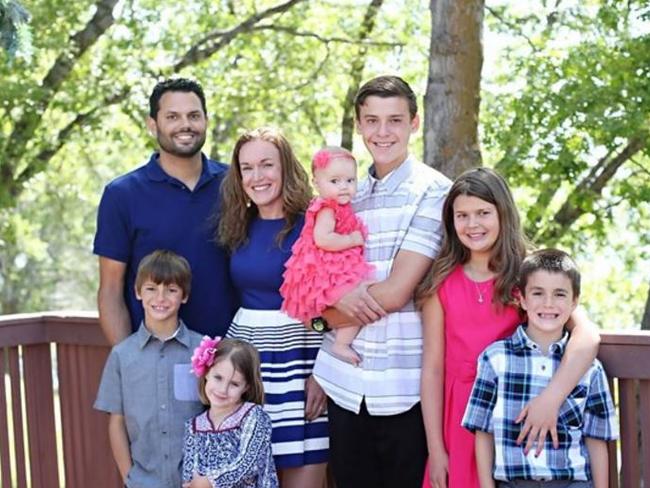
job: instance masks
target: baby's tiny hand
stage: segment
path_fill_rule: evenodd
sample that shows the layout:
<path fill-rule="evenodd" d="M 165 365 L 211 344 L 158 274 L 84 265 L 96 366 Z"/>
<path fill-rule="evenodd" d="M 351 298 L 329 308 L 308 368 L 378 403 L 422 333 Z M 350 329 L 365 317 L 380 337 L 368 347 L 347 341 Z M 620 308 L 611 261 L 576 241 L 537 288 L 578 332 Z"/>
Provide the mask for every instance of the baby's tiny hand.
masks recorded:
<path fill-rule="evenodd" d="M 354 246 L 363 246 L 364 244 L 364 239 L 362 233 L 359 231 L 355 231 L 350 234 L 350 235 L 352 242 Z"/>

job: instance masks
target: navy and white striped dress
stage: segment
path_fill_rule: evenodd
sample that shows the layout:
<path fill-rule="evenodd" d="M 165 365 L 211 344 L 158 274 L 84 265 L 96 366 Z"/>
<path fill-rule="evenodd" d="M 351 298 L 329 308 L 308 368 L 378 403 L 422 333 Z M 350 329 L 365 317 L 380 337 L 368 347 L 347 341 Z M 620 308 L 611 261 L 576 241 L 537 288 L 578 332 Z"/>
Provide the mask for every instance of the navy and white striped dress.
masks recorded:
<path fill-rule="evenodd" d="M 256 347 L 260 355 L 265 393 L 265 410 L 272 419 L 272 449 L 277 469 L 327 462 L 328 442 L 326 414 L 311 422 L 306 421 L 304 416 L 305 398 L 305 382 L 311 374 L 314 362 L 322 340 L 321 334 L 306 330 L 302 324 L 279 311 L 283 297 L 279 294 L 285 262 L 291 254 L 291 247 L 299 235 L 303 222 L 302 218 L 279 247 L 275 237 L 285 225 L 284 219 L 263 220 L 258 218 L 251 222 L 248 234 L 248 242 L 236 250 L 231 257 L 230 269 L 233 282 L 239 294 L 242 307 L 235 316 L 226 336 L 248 341 Z"/>

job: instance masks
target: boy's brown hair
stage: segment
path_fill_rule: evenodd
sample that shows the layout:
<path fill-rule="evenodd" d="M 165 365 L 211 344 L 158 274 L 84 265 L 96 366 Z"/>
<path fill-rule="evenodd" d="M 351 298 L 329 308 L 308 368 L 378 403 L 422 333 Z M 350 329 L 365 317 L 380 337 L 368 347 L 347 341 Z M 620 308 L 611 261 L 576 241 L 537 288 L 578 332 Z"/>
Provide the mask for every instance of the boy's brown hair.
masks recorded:
<path fill-rule="evenodd" d="M 398 76 L 392 76 L 387 75 L 374 78 L 365 83 L 359 90 L 356 95 L 354 102 L 356 117 L 359 121 L 360 113 L 360 108 L 369 96 L 377 96 L 381 98 L 398 97 L 403 98 L 407 101 L 411 120 L 417 115 L 417 99 L 413 91 L 407 82 Z"/>
<path fill-rule="evenodd" d="M 142 259 L 139 264 L 135 282 L 135 289 L 139 293 L 145 281 L 149 280 L 157 284 L 163 283 L 164 285 L 174 284 L 180 287 L 183 292 L 183 298 L 187 298 L 190 294 L 192 277 L 190 265 L 185 258 L 169 250 L 156 250 Z"/>

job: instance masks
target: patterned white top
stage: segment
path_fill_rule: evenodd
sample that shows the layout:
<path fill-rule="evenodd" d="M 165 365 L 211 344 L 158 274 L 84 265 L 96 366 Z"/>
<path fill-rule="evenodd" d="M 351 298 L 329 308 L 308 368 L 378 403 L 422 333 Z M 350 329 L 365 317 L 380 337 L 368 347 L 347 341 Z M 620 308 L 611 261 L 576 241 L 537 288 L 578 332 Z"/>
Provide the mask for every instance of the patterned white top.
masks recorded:
<path fill-rule="evenodd" d="M 260 405 L 245 402 L 218 426 L 213 426 L 207 411 L 186 422 L 183 457 L 182 478 L 184 483 L 191 481 L 194 476 L 206 476 L 213 488 L 278 488 L 279 484 L 271 451 L 271 420 Z"/>
<path fill-rule="evenodd" d="M 420 316 L 411 299 L 403 308 L 361 329 L 352 346 L 362 358 L 361 367 L 356 367 L 333 356 L 330 352 L 334 337 L 333 333 L 326 334 L 314 368 L 314 375 L 329 397 L 342 408 L 358 413 L 363 398 L 371 415 L 394 415 L 407 411 L 420 400 L 420 376 L 422 353 L 422 325 Z M 442 237 L 441 213 L 444 200 L 451 184 L 450 180 L 437 171 L 409 156 L 400 166 L 380 180 L 375 177 L 371 168 L 367 178 L 361 185 L 353 203 L 355 211 L 368 227 L 368 236 L 365 247 L 367 261 L 376 267 L 375 279 L 380 282 L 389 276 L 395 258 L 400 250 L 412 251 L 433 258 L 439 250 Z"/>

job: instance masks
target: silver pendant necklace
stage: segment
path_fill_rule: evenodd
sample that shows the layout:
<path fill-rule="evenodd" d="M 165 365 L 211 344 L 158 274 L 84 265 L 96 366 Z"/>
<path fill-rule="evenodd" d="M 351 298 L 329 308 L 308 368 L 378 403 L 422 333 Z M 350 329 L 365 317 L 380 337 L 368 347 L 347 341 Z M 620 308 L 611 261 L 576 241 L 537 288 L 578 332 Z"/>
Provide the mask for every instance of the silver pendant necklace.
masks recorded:
<path fill-rule="evenodd" d="M 477 283 L 475 282 L 474 282 L 478 295 L 478 301 L 479 303 L 483 303 L 484 299 L 483 300 L 483 295 Z"/>
<path fill-rule="evenodd" d="M 475 285 L 478 296 L 478 303 L 483 303 L 484 301 L 484 296 L 477 282 L 473 281 L 474 285 Z"/>

